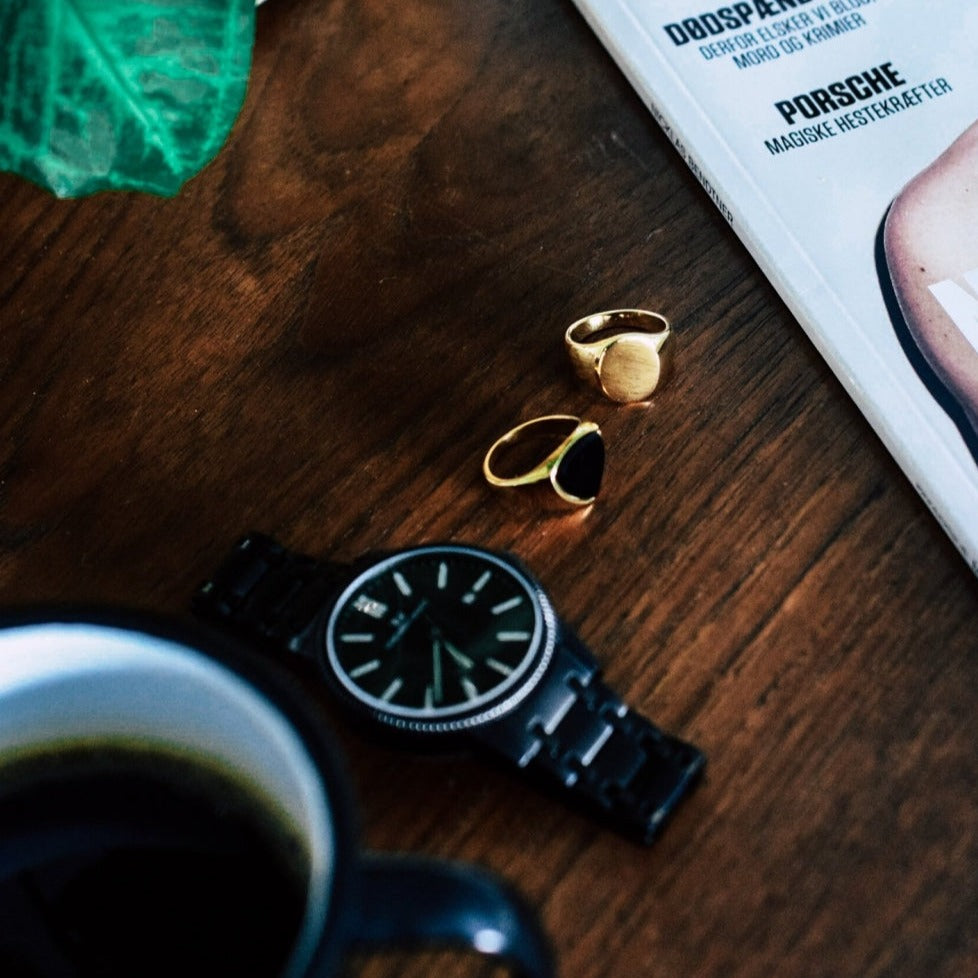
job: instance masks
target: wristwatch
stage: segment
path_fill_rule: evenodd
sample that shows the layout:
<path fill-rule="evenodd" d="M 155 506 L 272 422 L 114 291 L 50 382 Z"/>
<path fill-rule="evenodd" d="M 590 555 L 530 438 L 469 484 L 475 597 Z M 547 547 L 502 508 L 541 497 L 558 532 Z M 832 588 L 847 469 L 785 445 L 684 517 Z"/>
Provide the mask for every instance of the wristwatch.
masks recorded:
<path fill-rule="evenodd" d="M 200 587 L 194 599 L 194 612 L 275 654 L 308 656 L 317 662 L 328 685 L 355 717 L 408 740 L 436 746 L 462 741 L 490 751 L 636 841 L 650 844 L 703 770 L 706 758 L 696 747 L 662 731 L 628 707 L 602 682 L 597 660 L 559 616 L 539 583 L 514 556 L 462 544 L 426 545 L 367 556 L 347 566 L 289 551 L 269 537 L 255 532 L 240 540 L 210 580 Z"/>

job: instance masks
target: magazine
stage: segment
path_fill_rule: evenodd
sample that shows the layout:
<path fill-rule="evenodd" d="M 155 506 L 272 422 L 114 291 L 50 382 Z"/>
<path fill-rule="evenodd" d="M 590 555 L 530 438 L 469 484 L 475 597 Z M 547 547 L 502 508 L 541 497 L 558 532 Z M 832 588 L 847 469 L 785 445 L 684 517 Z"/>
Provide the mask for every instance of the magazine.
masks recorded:
<path fill-rule="evenodd" d="M 712 7 L 697 0 L 574 0 L 592 27 L 971 566 L 978 574 L 978 4 L 971 0 L 748 0 Z"/>

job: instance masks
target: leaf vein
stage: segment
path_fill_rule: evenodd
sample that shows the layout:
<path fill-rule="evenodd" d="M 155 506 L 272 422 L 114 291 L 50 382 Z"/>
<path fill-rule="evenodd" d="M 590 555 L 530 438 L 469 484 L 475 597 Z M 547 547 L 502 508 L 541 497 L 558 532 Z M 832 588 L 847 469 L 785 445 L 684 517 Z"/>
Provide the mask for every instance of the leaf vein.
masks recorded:
<path fill-rule="evenodd" d="M 139 120 L 153 145 L 157 147 L 172 170 L 176 171 L 179 166 L 179 159 L 167 127 L 146 111 L 143 100 L 127 78 L 123 75 L 76 0 L 62 0 L 74 16 L 80 29 L 89 41 L 103 68 L 106 80 L 111 83 L 114 94 L 127 105 Z"/>

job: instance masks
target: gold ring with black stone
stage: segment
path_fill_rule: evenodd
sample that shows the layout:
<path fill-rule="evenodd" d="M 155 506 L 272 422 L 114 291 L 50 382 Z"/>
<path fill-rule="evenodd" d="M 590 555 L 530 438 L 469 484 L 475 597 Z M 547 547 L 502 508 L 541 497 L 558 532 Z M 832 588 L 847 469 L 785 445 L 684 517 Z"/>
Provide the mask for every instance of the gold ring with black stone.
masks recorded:
<path fill-rule="evenodd" d="M 494 442 L 484 457 L 483 470 L 485 478 L 491 485 L 502 488 L 530 487 L 536 485 L 549 485 L 560 500 L 575 507 L 592 504 L 598 493 L 604 469 L 605 454 L 603 438 L 597 424 L 567 415 L 552 415 L 538 418 L 517 425 Z"/>
<path fill-rule="evenodd" d="M 636 309 L 619 309 L 592 314 L 573 323 L 565 332 L 565 343 L 575 371 L 579 377 L 596 387 L 612 400 L 621 403 L 644 401 L 650 397 L 667 374 L 671 363 L 672 333 L 669 321 L 659 313 Z"/>

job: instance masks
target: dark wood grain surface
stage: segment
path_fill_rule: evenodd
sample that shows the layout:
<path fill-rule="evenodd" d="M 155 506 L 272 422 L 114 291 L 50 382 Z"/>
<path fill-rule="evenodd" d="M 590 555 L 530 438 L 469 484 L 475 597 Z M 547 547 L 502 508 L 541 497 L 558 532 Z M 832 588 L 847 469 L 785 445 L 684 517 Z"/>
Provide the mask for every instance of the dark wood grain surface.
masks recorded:
<path fill-rule="evenodd" d="M 517 883 L 539 909 L 567 978 L 833 976 L 959 977 L 978 974 L 978 587 L 972 574 L 568 0 L 450 5 L 424 0 L 273 0 L 261 9 L 249 96 L 229 143 L 214 162 L 171 201 L 124 193 L 63 202 L 12 176 L 0 176 L 0 590 L 2 602 L 95 601 L 185 615 L 190 594 L 241 531 L 260 528 L 305 551 L 345 559 L 370 548 L 446 538 L 511 549 L 531 565 L 630 703 L 709 753 L 708 776 L 653 849 L 639 849 L 471 757 L 417 758 L 360 740 L 336 717 L 337 736 L 351 761 L 368 845 L 480 861 Z M 516 422 L 547 413 L 573 413 L 601 424 L 609 455 L 602 496 L 587 512 L 554 518 L 484 485 L 480 465 L 487 446 Z M 622 408 L 576 381 L 561 346 L 564 328 L 583 314 L 627 305 L 661 310 L 676 325 L 676 373 L 649 405 Z M 482 974 L 479 963 L 430 953 L 357 962 L 357 973 L 373 975 Z"/>

